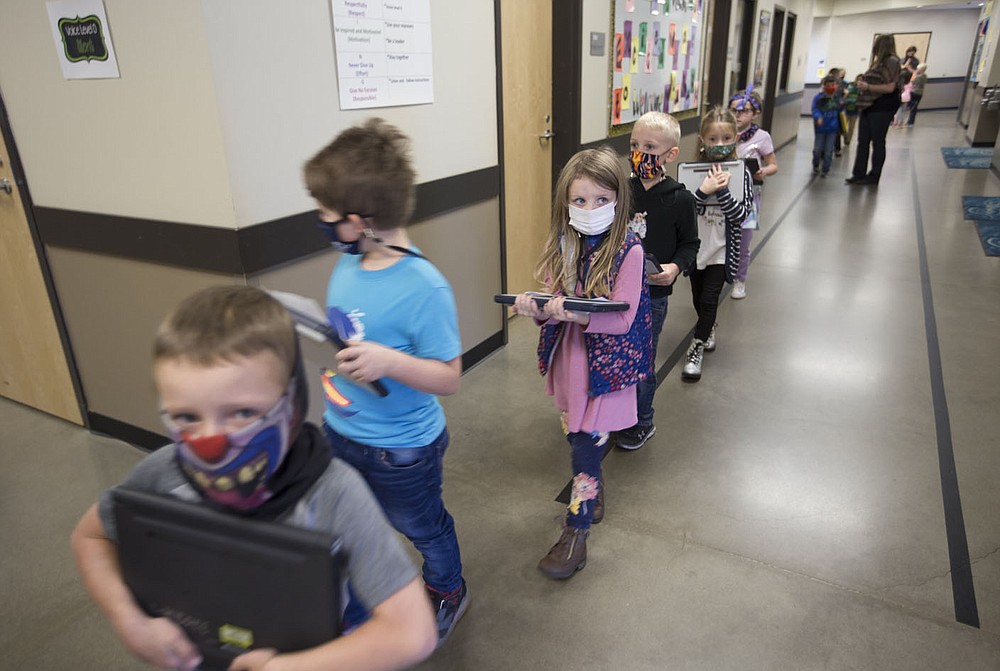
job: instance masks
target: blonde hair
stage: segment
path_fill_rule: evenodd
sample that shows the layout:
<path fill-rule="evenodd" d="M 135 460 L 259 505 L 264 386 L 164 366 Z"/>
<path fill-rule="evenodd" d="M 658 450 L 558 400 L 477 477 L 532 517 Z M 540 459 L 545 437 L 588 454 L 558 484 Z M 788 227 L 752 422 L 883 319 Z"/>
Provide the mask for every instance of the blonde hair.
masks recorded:
<path fill-rule="evenodd" d="M 252 356 L 263 351 L 271 351 L 281 362 L 289 379 L 295 367 L 296 349 L 296 336 L 292 319 L 287 310 L 266 292 L 255 287 L 239 285 L 209 287 L 187 297 L 168 315 L 157 331 L 153 347 L 154 363 L 182 359 L 208 367 L 224 361 L 231 362 L 238 358 Z"/>
<path fill-rule="evenodd" d="M 679 123 L 672 115 L 659 111 L 650 111 L 642 115 L 634 124 L 633 129 L 647 129 L 656 131 L 660 133 L 667 149 L 671 149 L 679 145 L 681 137 L 681 132 Z"/>
<path fill-rule="evenodd" d="M 738 133 L 737 123 L 735 117 L 729 109 L 716 105 L 703 116 L 698 138 L 698 147 L 699 153 L 704 153 L 704 136 L 708 134 L 710 128 L 715 125 L 720 124 L 732 125 L 734 136 Z M 736 158 L 736 151 L 735 146 L 730 155 L 721 160 L 730 160 Z"/>
<path fill-rule="evenodd" d="M 614 259 L 625 240 L 631 209 L 631 191 L 628 173 L 622 160 L 610 147 L 583 150 L 572 156 L 560 172 L 555 189 L 550 229 L 535 277 L 551 292 L 560 291 L 567 295 L 577 295 L 577 284 L 582 281 L 582 295 L 590 297 L 609 297 L 611 289 L 611 275 Z M 587 179 L 616 194 L 615 215 L 607 238 L 594 252 L 587 276 L 581 279 L 577 276 L 584 249 L 578 232 L 569 225 L 569 188 L 578 179 Z"/>

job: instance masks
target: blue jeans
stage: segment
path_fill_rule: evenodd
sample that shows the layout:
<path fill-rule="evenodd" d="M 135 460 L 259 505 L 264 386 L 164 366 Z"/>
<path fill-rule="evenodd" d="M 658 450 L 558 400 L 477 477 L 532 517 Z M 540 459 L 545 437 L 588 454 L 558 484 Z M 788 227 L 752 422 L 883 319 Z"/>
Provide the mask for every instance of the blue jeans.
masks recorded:
<path fill-rule="evenodd" d="M 604 449 L 610 434 L 598 432 L 590 433 L 579 432 L 566 434 L 570 444 L 573 478 L 570 500 L 566 516 L 566 524 L 571 527 L 582 529 L 589 529 L 593 515 L 593 510 L 597 500 Z"/>
<path fill-rule="evenodd" d="M 816 133 L 814 143 L 812 164 L 814 168 L 819 167 L 822 160 L 822 172 L 825 174 L 829 172 L 834 154 L 836 138 L 838 137 L 838 133 Z"/>
<path fill-rule="evenodd" d="M 637 397 L 637 423 L 641 426 L 648 426 L 653 424 L 654 413 L 652 405 L 657 385 L 657 381 L 655 372 L 657 345 L 664 324 L 668 309 L 668 295 L 660 298 L 651 298 L 651 331 L 652 345 L 651 358 L 654 368 L 653 375 L 640 380 L 636 385 Z"/>
<path fill-rule="evenodd" d="M 428 446 L 413 448 L 387 449 L 372 447 L 347 439 L 324 424 L 324 428 L 334 456 L 346 462 L 358 470 L 381 505 L 390 523 L 413 543 L 424 559 L 422 570 L 424 582 L 437 591 L 449 594 L 462 586 L 462 564 L 453 519 L 444 506 L 442 498 L 442 460 L 449 442 L 447 428 Z M 359 625 L 368 615 L 352 593 L 345 615 L 345 621 Z"/>

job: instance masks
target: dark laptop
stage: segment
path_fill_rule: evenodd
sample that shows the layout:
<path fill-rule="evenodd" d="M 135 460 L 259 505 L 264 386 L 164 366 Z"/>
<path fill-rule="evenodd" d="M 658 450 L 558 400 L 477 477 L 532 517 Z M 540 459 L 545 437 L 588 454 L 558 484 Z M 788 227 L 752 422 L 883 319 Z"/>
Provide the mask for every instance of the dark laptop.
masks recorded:
<path fill-rule="evenodd" d="M 226 669 L 234 657 L 253 648 L 272 647 L 285 652 L 309 648 L 334 638 L 339 632 L 341 608 L 341 579 L 344 561 L 340 541 L 331 535 L 270 522 L 250 520 L 165 496 L 118 488 L 112 492 L 117 529 L 119 557 L 124 580 L 142 607 L 150 614 L 169 617 L 183 627 L 204 657 L 201 669 Z"/>

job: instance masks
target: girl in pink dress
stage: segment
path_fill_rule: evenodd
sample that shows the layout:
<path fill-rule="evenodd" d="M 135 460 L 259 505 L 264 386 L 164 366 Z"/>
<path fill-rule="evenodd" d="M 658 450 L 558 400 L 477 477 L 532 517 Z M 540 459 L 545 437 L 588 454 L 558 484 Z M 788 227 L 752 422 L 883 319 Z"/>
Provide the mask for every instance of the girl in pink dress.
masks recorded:
<path fill-rule="evenodd" d="M 572 493 L 561 538 L 538 565 L 548 577 L 564 580 L 586 565 L 586 543 L 591 525 L 603 518 L 603 488 L 600 465 L 610 433 L 633 426 L 637 421 L 635 384 L 652 373 L 649 294 L 645 281 L 643 249 L 637 236 L 627 229 L 630 211 L 629 176 L 621 159 L 609 148 L 582 150 L 569 160 L 557 180 L 550 231 L 536 274 L 548 293 L 557 295 L 540 308 L 530 294 L 517 295 L 514 306 L 516 313 L 533 317 L 542 328 L 538 348 L 540 371 L 547 376 L 546 389 L 560 411 L 570 447 L 573 475 Z M 616 312 L 576 312 L 564 308 L 567 296 L 608 299 L 628 303 L 629 309 Z"/>

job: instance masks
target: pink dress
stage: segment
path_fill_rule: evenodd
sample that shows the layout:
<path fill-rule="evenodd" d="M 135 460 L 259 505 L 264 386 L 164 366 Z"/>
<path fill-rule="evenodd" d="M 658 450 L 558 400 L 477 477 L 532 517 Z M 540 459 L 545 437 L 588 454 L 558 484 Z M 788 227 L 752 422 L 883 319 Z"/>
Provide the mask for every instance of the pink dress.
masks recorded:
<path fill-rule="evenodd" d="M 575 322 L 566 322 L 561 339 L 556 347 L 546 382 L 546 392 L 553 397 L 556 407 L 563 412 L 568 432 L 607 432 L 625 429 L 637 424 L 637 402 L 635 385 L 594 397 L 589 396 L 589 375 L 584 333 L 624 334 L 629 330 L 637 310 L 645 277 L 643 251 L 641 245 L 635 245 L 626 254 L 611 292 L 610 299 L 629 302 L 630 307 L 627 311 L 598 313 L 592 313 L 589 325 L 585 328 Z M 552 319 L 547 323 L 558 323 Z"/>

